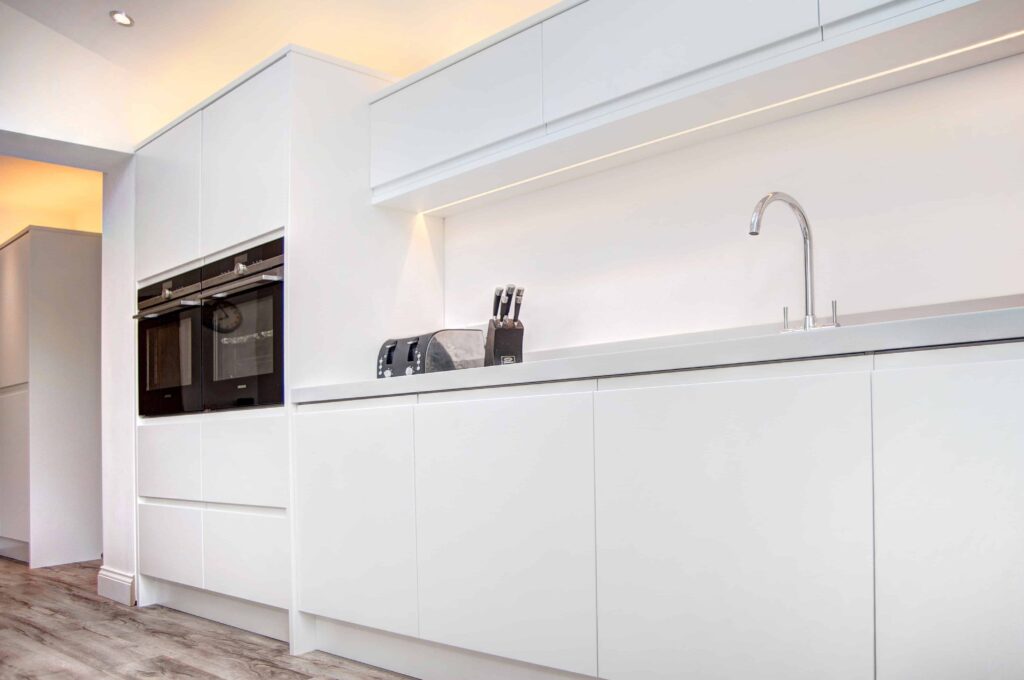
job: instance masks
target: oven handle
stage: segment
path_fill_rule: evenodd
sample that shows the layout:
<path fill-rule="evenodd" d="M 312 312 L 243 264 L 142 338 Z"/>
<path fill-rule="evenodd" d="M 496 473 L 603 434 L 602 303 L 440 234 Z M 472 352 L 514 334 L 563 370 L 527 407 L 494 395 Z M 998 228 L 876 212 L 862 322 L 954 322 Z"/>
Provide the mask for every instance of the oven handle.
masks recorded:
<path fill-rule="evenodd" d="M 202 305 L 201 299 L 181 299 L 170 302 L 166 304 L 152 307 L 133 315 L 133 319 L 149 319 L 156 318 L 167 313 L 177 311 L 184 307 L 194 307 Z"/>
<path fill-rule="evenodd" d="M 266 285 L 284 282 L 283 267 L 278 267 L 263 273 L 230 282 L 204 292 L 200 294 L 199 299 L 204 300 L 224 298 L 230 295 Z"/>

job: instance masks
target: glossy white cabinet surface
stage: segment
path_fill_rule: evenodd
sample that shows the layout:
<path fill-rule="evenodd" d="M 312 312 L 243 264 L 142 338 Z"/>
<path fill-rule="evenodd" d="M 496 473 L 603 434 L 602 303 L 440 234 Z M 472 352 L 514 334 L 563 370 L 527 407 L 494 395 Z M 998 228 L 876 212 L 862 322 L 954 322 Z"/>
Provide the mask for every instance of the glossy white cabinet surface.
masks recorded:
<path fill-rule="evenodd" d="M 138 509 L 139 535 L 139 570 L 141 574 L 199 588 L 203 588 L 203 523 L 202 510 L 197 508 L 154 504 L 141 504 Z"/>
<path fill-rule="evenodd" d="M 28 378 L 29 282 L 29 235 L 21 237 L 0 250 L 0 388 L 27 382 Z"/>
<path fill-rule="evenodd" d="M 544 120 L 551 121 L 818 28 L 817 0 L 784 0 L 772 2 L 753 0 L 723 0 L 711 3 L 701 0 L 591 0 L 543 22 Z"/>
<path fill-rule="evenodd" d="M 209 255 L 284 226 L 288 220 L 289 164 L 288 151 L 290 104 L 290 58 L 284 58 L 257 74 L 202 110 L 202 183 L 201 248 L 203 256 Z"/>
<path fill-rule="evenodd" d="M 285 514 L 256 513 L 210 509 L 202 510 L 204 582 L 206 589 L 228 595 L 281 608 L 288 608 L 290 599 L 290 552 L 289 521 Z"/>
<path fill-rule="evenodd" d="M 149 497 L 202 501 L 202 476 L 200 423 L 194 420 L 184 423 L 164 422 L 148 423 L 137 428 L 138 495 Z"/>
<path fill-rule="evenodd" d="M 535 26 L 454 64 L 371 105 L 371 185 L 376 186 L 543 125 L 541 70 L 541 26 Z"/>
<path fill-rule="evenodd" d="M 19 388 L 15 391 L 0 392 L 0 537 L 29 542 L 30 479 L 29 474 L 29 394 L 27 388 Z"/>
<path fill-rule="evenodd" d="M 528 397 L 480 399 L 417 405 L 415 425 L 416 477 L 421 637 L 454 646 L 589 675 L 596 674 L 596 636 L 593 458 L 593 404 L 591 392 Z"/>
<path fill-rule="evenodd" d="M 200 255 L 200 223 L 202 140 L 202 116 L 197 112 L 135 152 L 136 174 L 135 256 L 136 278 L 141 280 L 197 259 Z"/>
<path fill-rule="evenodd" d="M 202 422 L 201 434 L 203 499 L 212 502 L 285 508 L 289 501 L 288 418 L 284 414 L 275 416 L 209 418 Z"/>
<path fill-rule="evenodd" d="M 885 8 L 884 15 L 890 16 L 915 9 L 929 4 L 933 4 L 940 0 L 819 0 L 820 8 L 820 19 L 822 26 L 874 10 Z M 879 19 L 885 17 L 880 15 Z"/>
<path fill-rule="evenodd" d="M 414 456 L 413 451 L 414 397 L 404 405 L 384 406 L 365 405 L 359 408 L 296 415 L 294 440 L 297 472 L 297 499 L 298 601 L 301 610 L 339 620 L 412 636 L 418 635 Z"/>
<path fill-rule="evenodd" d="M 1024 677 L 1024 455 L 1024 345 L 1019 344 L 890 355 L 874 375 L 878 680 L 959 680 L 963 678 L 1015 679 Z"/>
<path fill-rule="evenodd" d="M 649 680 L 762 678 L 860 680 L 873 679 L 873 613 L 870 382 L 867 371 L 712 382 L 632 389 L 602 389 L 595 396 L 598 615 L 600 677 L 612 680 Z"/>

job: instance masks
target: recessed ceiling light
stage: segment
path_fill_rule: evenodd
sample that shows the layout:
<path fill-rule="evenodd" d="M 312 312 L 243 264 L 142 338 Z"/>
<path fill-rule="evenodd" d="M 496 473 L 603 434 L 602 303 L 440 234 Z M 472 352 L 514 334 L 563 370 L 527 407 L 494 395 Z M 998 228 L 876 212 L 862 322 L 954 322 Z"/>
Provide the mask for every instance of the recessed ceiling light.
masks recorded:
<path fill-rule="evenodd" d="M 113 10 L 108 13 L 109 15 L 116 24 L 126 27 L 130 27 L 134 24 L 134 20 L 126 13 L 122 10 Z"/>

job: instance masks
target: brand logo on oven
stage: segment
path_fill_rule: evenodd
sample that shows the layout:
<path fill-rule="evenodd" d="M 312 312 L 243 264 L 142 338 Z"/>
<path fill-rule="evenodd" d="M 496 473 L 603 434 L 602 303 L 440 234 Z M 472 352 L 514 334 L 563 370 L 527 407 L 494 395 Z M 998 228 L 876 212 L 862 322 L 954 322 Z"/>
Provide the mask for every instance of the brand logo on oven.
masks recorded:
<path fill-rule="evenodd" d="M 238 390 L 245 389 L 247 386 L 247 384 L 238 384 L 237 387 Z"/>

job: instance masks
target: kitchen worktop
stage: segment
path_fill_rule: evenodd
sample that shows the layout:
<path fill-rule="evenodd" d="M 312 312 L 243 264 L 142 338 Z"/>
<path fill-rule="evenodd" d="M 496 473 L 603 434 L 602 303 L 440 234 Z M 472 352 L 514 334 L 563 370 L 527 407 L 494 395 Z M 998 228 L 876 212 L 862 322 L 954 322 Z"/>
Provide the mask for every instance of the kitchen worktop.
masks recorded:
<path fill-rule="evenodd" d="M 1024 295 L 1010 296 L 842 316 L 840 327 L 782 333 L 777 325 L 747 327 L 528 353 L 523 364 L 477 368 L 395 378 L 294 388 L 290 394 L 295 404 L 347 400 L 637 374 L 823 357 L 1024 338 Z"/>

